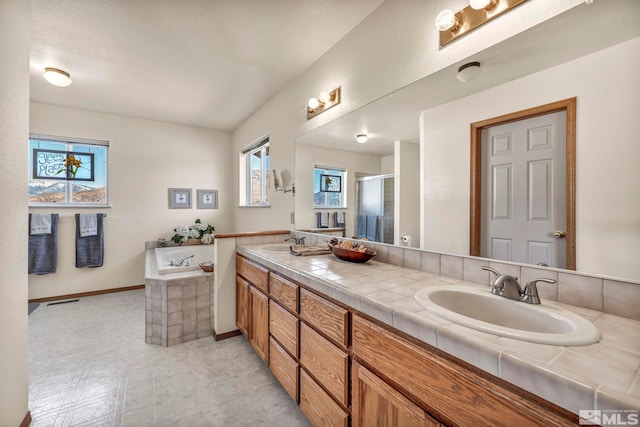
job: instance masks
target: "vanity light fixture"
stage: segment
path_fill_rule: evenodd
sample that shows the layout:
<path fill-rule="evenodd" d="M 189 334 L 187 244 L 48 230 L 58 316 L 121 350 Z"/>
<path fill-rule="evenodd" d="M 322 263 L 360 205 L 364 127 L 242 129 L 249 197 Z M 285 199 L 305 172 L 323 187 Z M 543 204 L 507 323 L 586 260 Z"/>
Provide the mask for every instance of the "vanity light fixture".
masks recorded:
<path fill-rule="evenodd" d="M 359 134 L 357 135 L 356 136 L 356 140 L 357 142 L 362 144 L 367 142 L 368 138 L 368 135 L 366 134 Z"/>
<path fill-rule="evenodd" d="M 72 82 L 70 78 L 70 74 L 67 72 L 60 69 L 50 67 L 46 67 L 43 75 L 48 82 L 56 86 L 61 87 L 65 87 L 69 86 Z"/>
<path fill-rule="evenodd" d="M 523 3 L 528 0 L 469 0 L 469 5 L 456 13 L 449 10 L 443 10 L 437 16 L 435 22 L 436 27 L 440 33 L 440 47 L 473 30 L 479 26 L 500 15 Z"/>
<path fill-rule="evenodd" d="M 479 75 L 481 70 L 479 62 L 470 62 L 463 65 L 458 68 L 457 79 L 462 82 L 468 82 L 474 79 Z"/>
<path fill-rule="evenodd" d="M 307 115 L 307 119 L 310 119 L 323 112 L 341 103 L 341 87 L 337 87 L 337 88 L 329 92 L 324 91 L 319 94 L 318 98 L 313 97 L 309 99 L 307 105 L 306 109 Z"/>

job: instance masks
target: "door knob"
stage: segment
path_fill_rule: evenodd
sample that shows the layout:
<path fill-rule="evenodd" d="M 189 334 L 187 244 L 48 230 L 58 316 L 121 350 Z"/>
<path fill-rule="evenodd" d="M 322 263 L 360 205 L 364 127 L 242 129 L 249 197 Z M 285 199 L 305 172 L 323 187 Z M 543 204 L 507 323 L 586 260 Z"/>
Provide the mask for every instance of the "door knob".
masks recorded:
<path fill-rule="evenodd" d="M 564 231 L 558 230 L 553 233 L 555 238 L 564 238 L 566 237 L 566 233 Z"/>

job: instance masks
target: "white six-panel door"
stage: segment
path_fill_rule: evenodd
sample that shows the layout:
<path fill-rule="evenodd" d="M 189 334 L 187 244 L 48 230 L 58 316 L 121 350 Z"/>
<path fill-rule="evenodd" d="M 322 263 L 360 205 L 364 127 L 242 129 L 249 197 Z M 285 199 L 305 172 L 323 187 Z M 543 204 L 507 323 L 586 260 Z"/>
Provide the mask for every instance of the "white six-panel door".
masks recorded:
<path fill-rule="evenodd" d="M 566 268 L 566 240 L 561 236 L 566 230 L 566 160 L 566 111 L 554 113 L 484 129 L 482 135 L 482 207 L 481 256 L 503 260 L 536 264 L 545 264 L 553 267 Z"/>

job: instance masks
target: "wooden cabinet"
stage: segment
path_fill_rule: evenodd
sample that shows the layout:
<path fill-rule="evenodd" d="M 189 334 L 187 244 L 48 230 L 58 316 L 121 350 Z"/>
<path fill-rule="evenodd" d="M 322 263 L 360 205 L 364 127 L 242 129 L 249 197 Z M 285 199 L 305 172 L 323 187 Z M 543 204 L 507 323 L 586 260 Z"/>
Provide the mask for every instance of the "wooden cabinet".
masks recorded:
<path fill-rule="evenodd" d="M 278 302 L 283 307 L 293 313 L 298 313 L 298 285 L 277 274 L 271 273 L 269 278 L 270 286 L 270 297 Z"/>
<path fill-rule="evenodd" d="M 298 394 L 299 386 L 299 366 L 296 360 L 291 357 L 273 338 L 270 338 L 269 365 L 272 372 L 290 396 L 297 402 L 299 402 Z"/>
<path fill-rule="evenodd" d="M 427 415 L 425 411 L 387 384 L 381 379 L 356 362 L 352 362 L 352 427 L 384 426 L 389 427 L 438 427 L 442 425 Z"/>
<path fill-rule="evenodd" d="M 264 293 L 268 295 L 268 287 L 269 277 L 268 270 L 264 267 L 239 255 L 236 255 L 236 273 L 241 276 Z"/>
<path fill-rule="evenodd" d="M 352 329 L 352 351 L 353 357 L 380 373 L 391 383 L 396 384 L 394 388 L 427 410 L 432 416 L 449 425 L 476 425 L 539 426 L 543 425 L 564 426 L 574 425 L 568 412 L 557 408 L 553 412 L 541 405 L 541 400 L 530 394 L 526 396 L 524 391 L 515 392 L 512 386 L 502 387 L 497 379 L 460 365 L 401 337 L 385 327 L 380 326 L 362 317 L 354 315 Z"/>
<path fill-rule="evenodd" d="M 300 333 L 300 363 L 337 401 L 346 408 L 348 404 L 348 378 L 349 358 L 347 353 L 341 350 L 310 327 L 302 322 Z"/>
<path fill-rule="evenodd" d="M 269 301 L 266 293 L 268 289 L 268 270 L 258 264 L 236 254 L 236 265 L 237 269 L 236 282 L 236 324 L 241 332 L 247 337 L 250 343 L 262 359 L 266 362 L 268 357 L 269 345 Z"/>
<path fill-rule="evenodd" d="M 517 387 L 463 362 L 352 309 L 346 308 L 254 262 L 238 256 L 236 286 L 236 323 L 262 359 L 269 361 L 270 369 L 292 398 L 299 402 L 302 411 L 314 426 L 392 427 L 401 426 L 440 427 L 444 425 L 499 425 L 536 426 L 541 425 L 568 426 L 577 424 L 577 416 Z"/>
<path fill-rule="evenodd" d="M 300 289 L 300 318 L 313 327 L 341 348 L 346 349 L 348 345 L 348 330 L 349 326 L 348 321 L 349 312 L 345 309 L 336 305 L 313 293 L 303 289 Z"/>
<path fill-rule="evenodd" d="M 245 336 L 249 337 L 249 283 L 239 276 L 236 276 L 236 324 L 239 329 Z"/>
<path fill-rule="evenodd" d="M 269 308 L 268 297 L 261 292 L 256 288 L 250 285 L 249 289 L 250 303 L 250 316 L 249 341 L 260 357 L 266 362 L 268 357 L 269 335 Z"/>
<path fill-rule="evenodd" d="M 347 427 L 348 423 L 348 414 L 303 370 L 300 370 L 300 408 L 305 415 L 314 426 L 319 427 Z"/>
<path fill-rule="evenodd" d="M 288 312 L 277 303 L 271 299 L 270 303 L 269 316 L 269 333 L 294 357 L 298 358 L 298 344 L 299 322 L 296 316 Z"/>

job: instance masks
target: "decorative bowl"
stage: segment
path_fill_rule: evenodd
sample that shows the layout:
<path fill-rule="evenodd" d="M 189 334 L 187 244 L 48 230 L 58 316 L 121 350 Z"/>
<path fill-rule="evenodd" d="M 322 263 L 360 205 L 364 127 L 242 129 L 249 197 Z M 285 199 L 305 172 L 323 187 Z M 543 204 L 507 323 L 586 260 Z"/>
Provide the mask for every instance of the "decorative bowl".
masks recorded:
<path fill-rule="evenodd" d="M 334 255 L 338 258 L 345 261 L 357 263 L 362 263 L 366 262 L 373 257 L 377 255 L 377 253 L 371 249 L 367 249 L 367 252 L 362 252 L 355 250 L 350 250 L 341 248 L 334 246 L 329 245 L 329 248 Z"/>
<path fill-rule="evenodd" d="M 214 266 L 212 262 L 204 262 L 199 264 L 200 268 L 205 272 L 213 272 Z"/>

